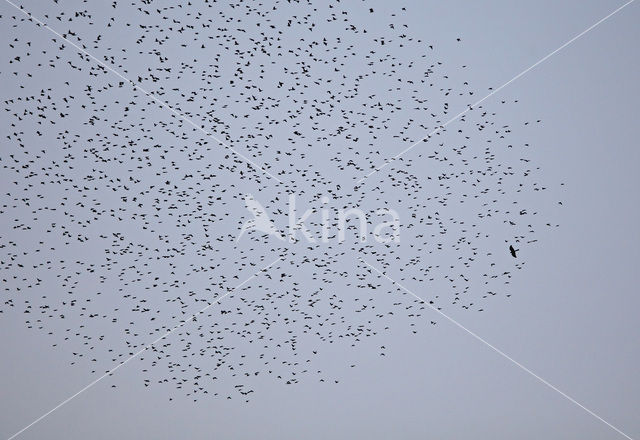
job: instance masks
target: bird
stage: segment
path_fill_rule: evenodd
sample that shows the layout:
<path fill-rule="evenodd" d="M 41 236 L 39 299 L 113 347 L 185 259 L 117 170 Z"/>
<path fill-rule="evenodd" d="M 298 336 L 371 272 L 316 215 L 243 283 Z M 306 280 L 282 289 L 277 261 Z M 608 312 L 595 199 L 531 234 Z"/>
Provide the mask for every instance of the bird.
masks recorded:
<path fill-rule="evenodd" d="M 510 244 L 509 249 L 510 253 L 513 258 L 517 258 L 516 252 L 518 251 L 511 245 Z"/>

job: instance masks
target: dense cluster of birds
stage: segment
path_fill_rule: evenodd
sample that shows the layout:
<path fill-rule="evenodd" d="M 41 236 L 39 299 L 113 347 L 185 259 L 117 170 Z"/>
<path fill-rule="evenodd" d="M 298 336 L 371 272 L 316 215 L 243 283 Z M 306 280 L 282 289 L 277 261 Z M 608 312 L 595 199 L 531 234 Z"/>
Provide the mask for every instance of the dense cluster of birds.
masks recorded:
<path fill-rule="evenodd" d="M 295 1 L 185 2 L 154 1 L 68 2 L 29 3 L 29 11 L 49 29 L 7 4 L 0 11 L 0 20 L 6 32 L 2 54 L 3 147 L 0 153 L 0 275 L 2 290 L 0 320 L 22 313 L 24 322 L 73 354 L 72 362 L 102 374 L 223 295 L 227 296 L 139 356 L 135 363 L 144 374 L 144 385 L 169 384 L 197 400 L 202 394 L 248 399 L 257 381 L 268 375 L 291 385 L 307 377 L 334 383 L 338 378 L 315 363 L 331 346 L 359 347 L 387 352 L 377 337 L 403 325 L 417 335 L 436 323 L 433 311 L 361 262 L 360 258 L 416 292 L 436 308 L 481 311 L 495 298 L 510 296 L 509 284 L 540 229 L 555 226 L 537 211 L 550 203 L 526 138 L 537 121 L 518 120 L 517 100 L 494 98 L 422 140 L 492 88 L 473 88 L 468 66 L 446 64 L 448 53 L 461 50 L 465 39 L 457 34 L 435 42 L 413 37 L 411 9 L 394 2 Z M 251 216 L 244 205 L 248 194 L 262 205 L 282 236 L 286 238 L 291 195 L 295 196 L 297 217 L 310 208 L 306 226 L 317 239 L 284 240 L 242 227 Z M 399 240 L 375 240 L 370 231 L 385 219 L 379 208 L 395 209 L 400 220 Z M 359 219 L 351 216 L 344 241 L 337 236 L 338 212 L 357 207 L 366 213 L 368 232 L 362 240 Z M 400 151 L 419 141 L 411 151 L 391 161 Z"/>

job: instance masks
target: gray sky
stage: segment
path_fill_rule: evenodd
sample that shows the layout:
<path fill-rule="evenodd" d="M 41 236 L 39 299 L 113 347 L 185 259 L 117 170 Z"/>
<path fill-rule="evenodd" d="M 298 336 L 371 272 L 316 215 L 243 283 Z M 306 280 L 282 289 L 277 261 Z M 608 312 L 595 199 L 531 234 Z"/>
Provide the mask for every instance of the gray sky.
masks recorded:
<path fill-rule="evenodd" d="M 542 169 L 537 176 L 552 189 L 538 207 L 560 228 L 541 229 L 535 234 L 538 244 L 526 247 L 524 270 L 514 271 L 509 287 L 512 297 L 492 301 L 481 314 L 454 307 L 444 310 L 453 318 L 633 438 L 640 437 L 640 383 L 637 378 L 640 357 L 636 266 L 639 260 L 638 153 L 632 135 L 639 91 L 637 52 L 640 10 L 632 4 L 485 102 L 519 99 L 511 114 L 500 114 L 497 120 L 542 119 L 542 123 L 526 133 L 515 132 L 516 140 L 536 146 L 528 156 Z M 140 363 L 128 364 L 20 435 L 21 439 L 140 438 L 382 438 L 531 439 L 548 438 L 615 439 L 624 437 L 450 323 L 425 310 L 422 320 L 437 319 L 439 323 L 415 334 L 400 322 L 375 340 L 388 347 L 384 358 L 367 343 L 352 349 L 338 344 L 324 346 L 313 368 L 329 370 L 340 383 L 319 383 L 314 375 L 292 387 L 265 376 L 255 382 L 251 401 L 204 398 L 197 401 L 163 387 L 143 387 Z M 447 66 L 469 65 L 467 75 L 479 92 L 504 83 L 622 4 L 614 2 L 494 2 L 483 3 L 447 2 L 408 5 L 410 35 L 434 43 Z M 74 347 L 62 344 L 56 349 L 47 334 L 26 328 L 22 314 L 3 309 L 0 374 L 0 437 L 7 438 L 97 378 L 86 363 L 69 365 Z M 5 40 L 31 40 L 33 53 L 50 44 L 52 34 L 25 21 L 14 27 L 9 17 L 20 13 L 7 3 L 0 6 Z M 431 297 L 435 287 L 415 280 L 404 284 L 420 296 Z M 24 4 L 36 17 L 55 10 L 57 6 L 30 1 Z M 16 240 L 29 240 L 10 228 L 12 218 L 2 217 L 3 244 L 16 233 Z M 13 85 L 3 88 L 3 98 L 24 94 Z M 256 279 L 241 294 L 250 296 L 262 284 Z M 113 35 L 111 42 L 121 40 L 122 48 L 135 46 L 122 35 Z M 3 45 L 3 77 L 10 77 L 5 49 Z M 81 63 L 77 54 L 69 49 L 65 56 L 73 63 Z M 91 261 L 96 249 L 85 249 L 81 257 Z M 231 307 L 238 298 L 224 298 L 219 306 Z M 133 73 L 144 61 L 133 59 L 128 67 Z M 166 133 L 156 133 L 160 142 L 173 142 Z M 239 191 L 252 191 L 248 183 L 238 183 Z M 116 366 L 107 359 L 100 371 Z M 326 176 L 338 173 L 327 165 Z M 3 111 L 3 125 L 11 123 Z M 65 33 L 65 23 L 56 28 Z M 165 110 L 156 111 L 160 120 Z"/>

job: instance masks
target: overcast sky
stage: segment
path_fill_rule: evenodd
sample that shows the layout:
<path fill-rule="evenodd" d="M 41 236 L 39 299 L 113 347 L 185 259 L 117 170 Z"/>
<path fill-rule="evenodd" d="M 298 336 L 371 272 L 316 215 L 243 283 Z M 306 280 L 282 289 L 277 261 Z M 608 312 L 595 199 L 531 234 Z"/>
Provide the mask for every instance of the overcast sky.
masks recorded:
<path fill-rule="evenodd" d="M 639 322 L 640 295 L 638 290 L 640 153 L 636 139 L 640 72 L 638 58 L 640 7 L 633 3 L 487 100 L 519 99 L 518 115 L 543 122 L 522 139 L 537 147 L 531 155 L 551 193 L 541 210 L 560 227 L 539 230 L 536 245 L 527 247 L 525 268 L 514 273 L 510 286 L 513 296 L 495 301 L 481 313 L 468 313 L 454 306 L 446 310 L 451 317 L 631 437 L 640 439 Z M 352 438 L 463 439 L 623 439 L 622 435 L 448 321 L 438 318 L 438 325 L 414 335 L 407 326 L 381 336 L 388 349 L 385 357 L 365 348 L 327 347 L 317 367 L 331 369 L 340 382 L 330 384 L 309 380 L 290 387 L 264 376 L 250 401 L 207 398 L 196 401 L 179 394 L 168 401 L 165 387 L 144 387 L 136 362 L 123 366 L 114 376 L 92 387 L 17 437 L 23 439 L 128 439 L 145 438 L 296 439 Z M 410 35 L 438 44 L 446 64 L 471 66 L 467 74 L 479 90 L 498 87 L 623 4 L 600 1 L 477 2 L 410 2 Z M 96 379 L 86 364 L 70 365 L 72 356 L 68 348 L 54 348 L 44 333 L 25 327 L 23 315 L 6 311 L 0 317 L 0 395 L 0 436 L 6 439 Z M 50 43 L 53 34 L 26 21 L 15 27 L 8 17 L 21 13 L 2 1 L 3 76 L 8 68 L 6 43 L 15 38 L 31 41 L 34 54 Z M 31 1 L 22 4 L 37 17 L 56 10 L 57 6 Z M 415 281 L 406 286 L 420 295 L 429 296 L 428 285 Z M 2 88 L 3 100 L 21 93 L 13 84 Z M 11 237 L 10 219 L 3 219 L 1 236 Z M 80 62 L 75 50 L 65 52 L 71 62 Z M 8 116 L 2 112 L 3 126 L 10 131 Z M 2 159 L 12 145 L 3 144 Z M 100 371 L 116 365 L 100 365 Z M 464 44 L 455 45 L 458 36 Z"/>

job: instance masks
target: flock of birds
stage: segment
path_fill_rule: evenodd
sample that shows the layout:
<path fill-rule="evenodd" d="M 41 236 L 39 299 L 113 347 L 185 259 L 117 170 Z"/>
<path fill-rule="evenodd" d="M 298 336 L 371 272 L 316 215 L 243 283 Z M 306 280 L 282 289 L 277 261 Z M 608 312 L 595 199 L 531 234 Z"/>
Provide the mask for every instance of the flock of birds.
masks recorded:
<path fill-rule="evenodd" d="M 467 65 L 446 65 L 447 54 L 461 50 L 464 40 L 455 35 L 441 44 L 412 37 L 410 8 L 391 2 L 300 1 L 178 2 L 54 2 L 30 4 L 28 12 L 62 35 L 63 39 L 7 3 L 0 11 L 0 20 L 6 33 L 2 54 L 4 148 L 0 152 L 0 173 L 3 184 L 0 200 L 0 276 L 3 294 L 0 319 L 21 314 L 27 326 L 49 336 L 51 344 L 72 352 L 71 362 L 101 375 L 223 295 L 227 296 L 136 358 L 146 386 L 168 384 L 196 400 L 205 394 L 246 400 L 266 374 L 290 385 L 306 378 L 338 382 L 330 367 L 320 369 L 317 362 L 331 346 L 366 347 L 386 356 L 380 336 L 404 326 L 417 335 L 435 324 L 433 311 L 360 262 L 360 258 L 407 286 L 437 308 L 482 311 L 495 298 L 511 296 L 509 283 L 541 228 L 556 227 L 537 211 L 550 204 L 536 164 L 526 156 L 536 150 L 523 140 L 535 124 L 517 119 L 517 100 L 497 98 L 470 111 L 394 161 L 393 156 L 443 124 L 492 89 L 472 87 Z M 252 214 L 244 207 L 248 193 L 260 202 L 284 236 L 289 219 L 289 195 L 296 195 L 298 215 L 311 208 L 306 225 L 317 236 L 328 221 L 329 240 L 288 242 L 242 227 Z M 363 209 L 370 230 L 381 221 L 379 208 L 396 209 L 401 220 L 398 242 L 360 238 L 357 219 L 350 219 L 345 241 L 336 238 L 338 210 Z M 361 179 L 388 161 L 380 171 Z"/>

